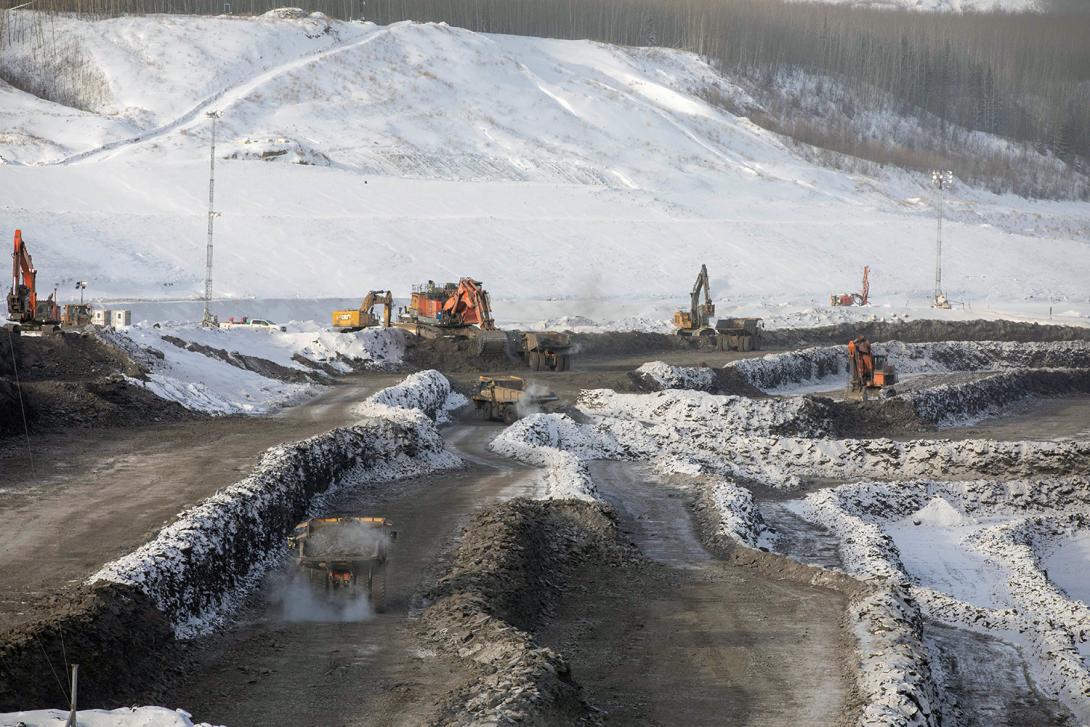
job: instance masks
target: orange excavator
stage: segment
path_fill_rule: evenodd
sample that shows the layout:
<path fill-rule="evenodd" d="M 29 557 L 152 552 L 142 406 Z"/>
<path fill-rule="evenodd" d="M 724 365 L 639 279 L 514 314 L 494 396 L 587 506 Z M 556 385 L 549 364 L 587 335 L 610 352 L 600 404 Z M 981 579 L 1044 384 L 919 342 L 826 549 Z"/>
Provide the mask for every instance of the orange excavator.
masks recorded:
<path fill-rule="evenodd" d="M 865 402 L 873 393 L 882 396 L 891 396 L 895 394 L 893 386 L 896 382 L 896 375 L 894 367 L 887 363 L 886 355 L 873 354 L 870 343 L 864 336 L 860 335 L 848 343 L 850 381 L 847 392 L 848 398 L 862 398 Z"/>
<path fill-rule="evenodd" d="M 16 229 L 14 235 L 14 243 L 12 285 L 7 297 L 9 319 L 24 327 L 35 329 L 58 327 L 61 321 L 61 311 L 52 294 L 45 300 L 39 300 L 36 282 L 37 271 L 34 267 L 32 259 L 22 238 L 21 230 Z"/>
<path fill-rule="evenodd" d="M 433 281 L 414 287 L 409 306 L 402 311 L 396 325 L 417 335 L 428 338 L 458 338 L 475 340 L 477 354 L 505 355 L 513 360 L 520 359 L 532 370 L 566 371 L 570 368 L 571 354 L 571 341 L 567 334 L 555 332 L 498 331 L 492 315 L 490 299 L 481 282 L 464 276 L 457 284 L 438 285 Z"/>
<path fill-rule="evenodd" d="M 465 277 L 456 284 L 450 283 L 440 286 L 429 280 L 426 285 L 414 286 L 409 306 L 401 315 L 400 322 L 414 327 L 431 326 L 443 329 L 463 329 L 475 325 L 480 331 L 495 331 L 495 326 L 491 311 L 489 297 L 481 282 Z"/>

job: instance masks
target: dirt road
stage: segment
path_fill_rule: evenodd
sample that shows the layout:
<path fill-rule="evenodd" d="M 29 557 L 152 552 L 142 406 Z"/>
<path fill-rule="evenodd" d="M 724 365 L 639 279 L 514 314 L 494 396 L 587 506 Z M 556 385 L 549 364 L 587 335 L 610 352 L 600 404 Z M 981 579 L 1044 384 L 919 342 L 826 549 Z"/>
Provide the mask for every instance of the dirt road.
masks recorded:
<path fill-rule="evenodd" d="M 0 545 L 0 628 L 23 621 L 42 597 L 86 578 L 102 564 L 137 548 L 179 511 L 245 476 L 267 448 L 286 441 L 301 439 L 352 422 L 351 407 L 377 389 L 402 379 L 402 374 L 349 377 L 311 401 L 263 418 L 217 418 L 146 427 L 89 430 L 32 436 L 30 449 L 11 439 L 0 455 L 0 526 L 6 534 Z"/>
<path fill-rule="evenodd" d="M 621 525 L 654 563 L 636 572 L 588 566 L 577 580 L 584 591 L 566 599 L 542 638 L 565 654 L 592 704 L 606 711 L 610 724 L 763 725 L 835 725 L 843 722 L 850 680 L 847 671 L 852 642 L 842 625 L 846 599 L 836 592 L 771 579 L 716 560 L 704 549 L 695 532 L 683 492 L 651 480 L 639 465 L 603 461 L 592 466 L 594 479 L 605 497 L 619 510 Z"/>
<path fill-rule="evenodd" d="M 192 679 L 167 698 L 169 704 L 181 705 L 200 720 L 240 727 L 257 725 L 418 725 L 426 722 L 440 697 L 472 676 L 457 665 L 418 645 L 410 620 L 419 607 L 418 595 L 432 584 L 462 525 L 473 512 L 494 502 L 527 493 L 534 480 L 534 471 L 487 451 L 487 443 L 499 432 L 499 426 L 468 422 L 443 431 L 449 446 L 463 456 L 469 466 L 462 470 L 340 494 L 327 511 L 377 513 L 392 519 L 399 533 L 388 563 L 388 609 L 357 622 L 321 622 L 291 620 L 312 617 L 329 619 L 330 614 L 299 613 L 296 599 L 288 611 L 283 585 L 291 566 L 269 575 L 259 595 L 240 616 L 241 626 L 198 645 L 199 666 Z M 294 600 L 303 594 L 291 590 Z"/>

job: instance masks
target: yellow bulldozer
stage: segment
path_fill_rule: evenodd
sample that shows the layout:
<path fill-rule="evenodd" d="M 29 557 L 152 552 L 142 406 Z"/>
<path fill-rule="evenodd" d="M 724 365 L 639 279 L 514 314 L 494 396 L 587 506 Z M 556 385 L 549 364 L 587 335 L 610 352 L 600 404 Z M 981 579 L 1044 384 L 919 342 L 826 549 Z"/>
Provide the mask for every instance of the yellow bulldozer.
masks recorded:
<path fill-rule="evenodd" d="M 391 291 L 374 290 L 366 295 L 358 309 L 335 310 L 332 315 L 332 324 L 335 329 L 345 332 L 352 332 L 380 325 L 380 321 L 374 313 L 375 304 L 384 306 L 381 326 L 388 329 L 391 325 L 391 321 L 393 300 Z"/>

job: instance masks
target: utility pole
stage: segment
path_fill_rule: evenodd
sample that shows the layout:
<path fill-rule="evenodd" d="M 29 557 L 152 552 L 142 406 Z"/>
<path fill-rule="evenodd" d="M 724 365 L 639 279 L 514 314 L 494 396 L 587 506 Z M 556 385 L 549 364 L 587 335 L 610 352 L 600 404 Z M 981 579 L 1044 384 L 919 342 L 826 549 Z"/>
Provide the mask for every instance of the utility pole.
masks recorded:
<path fill-rule="evenodd" d="M 77 718 L 77 698 L 78 664 L 71 664 L 71 671 L 70 706 L 69 716 L 66 722 L 66 727 L 78 727 Z"/>
<path fill-rule="evenodd" d="M 211 111 L 206 114 L 212 121 L 210 160 L 209 201 L 207 227 L 206 272 L 204 299 L 204 311 L 202 325 L 208 327 L 218 326 L 218 320 L 210 313 L 210 304 L 212 289 L 213 241 L 214 218 L 219 214 L 214 211 L 214 184 L 216 121 L 220 116 L 219 112 Z"/>
<path fill-rule="evenodd" d="M 84 290 L 86 289 L 87 285 L 86 281 L 76 281 L 76 288 L 80 290 L 80 305 L 82 306 L 84 303 Z"/>
<path fill-rule="evenodd" d="M 949 309 L 951 305 L 942 289 L 941 266 L 942 240 L 942 227 L 944 207 L 944 192 L 953 186 L 953 172 L 948 170 L 944 171 L 938 170 L 932 172 L 932 184 L 936 187 L 938 196 L 937 215 L 937 237 L 936 252 L 935 285 L 932 307 L 936 308 Z"/>

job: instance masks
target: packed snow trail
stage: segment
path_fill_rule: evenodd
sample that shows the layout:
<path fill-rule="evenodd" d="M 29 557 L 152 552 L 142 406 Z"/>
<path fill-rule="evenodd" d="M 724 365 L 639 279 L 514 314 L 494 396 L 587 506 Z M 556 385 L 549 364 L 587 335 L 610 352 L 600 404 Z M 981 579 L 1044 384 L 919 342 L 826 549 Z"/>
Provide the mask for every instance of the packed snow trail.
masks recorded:
<path fill-rule="evenodd" d="M 67 165 L 100 159 L 109 159 L 128 149 L 148 142 L 176 131 L 183 131 L 209 122 L 201 116 L 212 111 L 221 112 L 252 93 L 263 85 L 286 74 L 322 60 L 350 51 L 371 42 L 389 30 L 384 26 L 362 39 L 288 61 L 265 71 L 245 81 L 226 87 L 206 98 L 174 120 L 130 138 L 110 142 L 97 148 L 74 154 L 55 162 L 46 162 L 41 165 Z"/>

